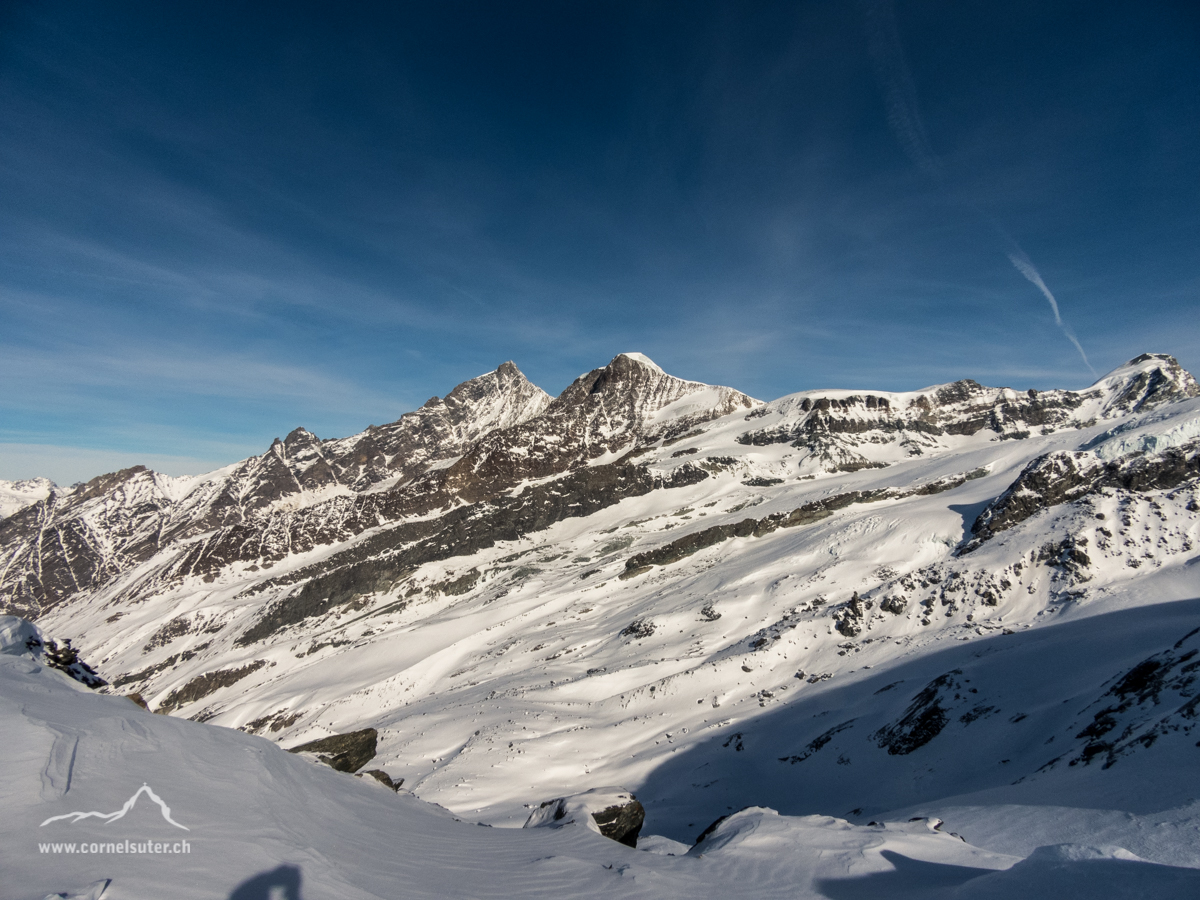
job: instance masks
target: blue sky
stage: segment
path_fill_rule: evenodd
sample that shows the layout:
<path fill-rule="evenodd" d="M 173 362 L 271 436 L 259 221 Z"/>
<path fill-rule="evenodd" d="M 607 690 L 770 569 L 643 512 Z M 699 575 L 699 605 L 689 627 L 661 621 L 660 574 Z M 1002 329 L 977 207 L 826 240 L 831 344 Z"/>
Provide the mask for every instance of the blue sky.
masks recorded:
<path fill-rule="evenodd" d="M 1172 352 L 1192 371 L 1200 369 L 1200 8 L 1195 3 L 911 2 L 688 3 L 162 4 L 4 3 L 0 15 L 0 479 L 46 475 L 64 484 L 139 461 L 173 474 L 202 471 L 256 453 L 299 424 L 329 438 L 388 421 L 509 358 L 551 394 L 622 350 L 641 350 L 675 375 L 734 386 L 762 399 L 819 387 L 910 389 L 963 377 L 1018 387 L 1083 387 L 1103 372 L 1144 351 Z M 1031 270 L 1059 304 L 1056 317 Z"/>

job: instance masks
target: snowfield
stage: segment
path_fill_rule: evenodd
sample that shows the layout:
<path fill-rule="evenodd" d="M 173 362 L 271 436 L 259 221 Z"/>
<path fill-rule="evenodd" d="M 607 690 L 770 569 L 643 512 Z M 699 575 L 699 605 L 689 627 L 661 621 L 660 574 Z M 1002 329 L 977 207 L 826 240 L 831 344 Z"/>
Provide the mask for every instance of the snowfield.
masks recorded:
<path fill-rule="evenodd" d="M 782 816 L 770 808 L 752 807 L 731 814 L 694 847 L 650 836 L 641 850 L 622 846 L 575 822 L 558 828 L 505 829 L 481 827 L 436 806 L 290 755 L 262 738 L 143 711 L 124 698 L 97 696 L 59 672 L 40 665 L 22 644 L 8 644 L 0 655 L 0 725 L 5 733 L 2 831 L 4 861 L 0 897 L 208 898 L 323 897 L 353 898 L 678 897 L 1090 897 L 1193 896 L 1200 887 L 1200 869 L 1145 861 L 1121 847 L 1066 844 L 1039 847 L 1025 855 L 973 847 L 934 818 L 854 824 L 829 816 Z M 59 818 L 72 812 L 120 810 L 145 785 L 151 789 L 117 820 Z M 1023 807 L 997 810 L 1014 822 L 1048 823 Z M 1107 822 L 1109 835 L 1130 838 L 1141 823 L 1130 820 L 1121 828 Z M 1194 844 L 1195 822 L 1171 824 L 1176 835 Z M 1098 827 L 1078 816 L 1066 828 L 1091 832 Z M 991 833 L 991 843 L 1017 837 Z M 151 797 L 167 805 L 169 818 Z M 119 845 L 134 852 L 109 852 Z"/>
<path fill-rule="evenodd" d="M 55 485 L 47 478 L 35 478 L 18 481 L 8 481 L 0 480 L 0 521 L 27 507 L 48 498 Z"/>
<path fill-rule="evenodd" d="M 48 495 L 0 523 L 0 597 L 53 638 L 68 639 L 110 683 L 100 694 L 136 694 L 160 716 L 78 686 L 13 637 L 1 658 L 6 742 L 3 896 L 38 898 L 112 878 L 106 896 L 266 896 L 301 879 L 298 896 L 1115 897 L 1200 895 L 1200 386 L 1168 356 L 1140 356 L 1082 392 L 1018 391 L 959 382 L 914 392 L 808 391 L 764 404 L 731 390 L 674 379 L 639 354 L 623 354 L 549 401 L 508 363 L 395 424 L 334 442 L 295 432 L 264 455 L 183 484 L 133 469 Z M 195 846 L 188 856 L 40 854 L 38 842 L 175 832 L 145 797 L 121 821 L 39 822 L 75 810 L 117 811 L 145 781 L 168 804 Z M 646 811 L 636 850 L 598 835 L 580 809 L 549 822 L 540 804 L 597 789 L 634 792 Z M 282 749 L 375 728 L 370 768 L 404 783 L 399 793 Z M 365 463 L 385 433 L 418 462 Z"/>

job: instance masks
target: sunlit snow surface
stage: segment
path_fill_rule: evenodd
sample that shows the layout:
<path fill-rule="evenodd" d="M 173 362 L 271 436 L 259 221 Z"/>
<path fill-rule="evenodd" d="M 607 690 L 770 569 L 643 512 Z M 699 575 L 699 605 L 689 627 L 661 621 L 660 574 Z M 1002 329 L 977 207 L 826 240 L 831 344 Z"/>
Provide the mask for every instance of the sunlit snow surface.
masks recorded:
<path fill-rule="evenodd" d="M 12 515 L 22 509 L 48 497 L 55 484 L 44 477 L 24 480 L 10 481 L 0 480 L 0 521 Z"/>
<path fill-rule="evenodd" d="M 354 898 L 773 897 L 1007 897 L 1121 896 L 1185 896 L 1200 888 L 1200 870 L 1153 865 L 1118 847 L 1044 847 L 1025 859 L 972 846 L 926 820 L 857 826 L 830 816 L 785 817 L 758 807 L 736 813 L 691 851 L 660 840 L 657 852 L 629 849 L 578 825 L 522 830 L 482 828 L 414 798 L 304 761 L 258 737 L 145 712 L 123 698 L 97 696 L 27 657 L 0 653 L 0 728 L 6 736 L 0 790 L 4 899 L 83 895 L 90 884 L 110 880 L 105 898 L 320 897 Z M 146 798 L 112 824 L 45 820 L 81 809 L 117 810 L 145 784 L 169 806 L 177 828 Z M 149 847 L 152 841 L 181 852 L 142 854 L 52 852 L 54 846 L 126 843 Z"/>
<path fill-rule="evenodd" d="M 961 557 L 954 554 L 978 514 L 1038 456 L 1088 447 L 1090 460 L 1179 446 L 1192 437 L 1200 401 L 1187 400 L 1113 422 L 1099 392 L 1076 411 L 1074 426 L 1002 441 L 993 430 L 870 444 L 855 451 L 880 467 L 832 474 L 786 442 L 746 446 L 738 436 L 794 423 L 809 392 L 724 417 L 638 458 L 658 472 L 714 460 L 712 477 L 689 487 L 660 490 L 471 555 L 423 565 L 393 591 L 243 648 L 233 642 L 280 589 L 258 587 L 348 546 L 293 554 L 266 571 L 235 562 L 209 582 L 194 578 L 128 603 L 156 560 L 38 621 L 50 635 L 73 638 L 108 678 L 174 663 L 135 682 L 153 708 L 196 675 L 266 661 L 249 676 L 175 712 L 217 725 L 258 731 L 271 741 L 139 712 L 122 698 L 69 697 L 119 711 L 95 745 L 162 728 L 189 737 L 170 746 L 250 761 L 197 765 L 196 808 L 219 819 L 202 782 L 272 813 L 247 832 L 229 831 L 229 884 L 290 860 L 310 879 L 343 878 L 369 896 L 446 896 L 407 867 L 409 855 L 461 868 L 460 896 L 684 895 L 693 896 L 1074 896 L 1193 896 L 1200 855 L 1200 752 L 1189 653 L 1200 652 L 1200 520 L 1195 487 L 1137 493 L 1109 490 L 1044 510 Z M 645 851 L 629 851 L 595 835 L 469 827 L 414 801 L 272 750 L 369 726 L 379 729 L 379 755 L 370 763 L 465 821 L 518 828 L 541 801 L 611 784 L 635 791 L 647 810 Z M 841 493 L 887 489 L 893 494 L 841 508 L 822 521 L 722 543 L 623 580 L 628 558 L 712 525 L 768 516 Z M 133 772 L 112 795 L 51 805 L 43 796 L 21 801 L 30 821 L 78 808 L 115 809 L 149 779 Z M 889 738 L 923 717 L 940 723 L 933 737 L 910 749 Z M 741 813 L 684 858 L 681 854 L 713 820 L 748 804 L 780 811 Z M 1090 558 L 1085 573 L 1047 564 L 1066 540 Z M 866 606 L 857 634 L 835 627 L 855 592 Z M 23 729 L 55 729 L 52 717 L 18 701 L 8 712 L 50 724 Z M 14 751 L 39 773 L 54 743 L 43 737 L 40 751 Z M 913 817 L 938 817 L 971 844 L 934 832 Z M 297 795 L 319 797 L 335 824 L 322 824 Z M 475 571 L 479 579 L 462 595 L 443 587 Z M 1132 690 L 1136 672 L 1164 674 L 1147 690 Z M 982 602 L 979 591 L 1007 581 L 997 605 Z M 57 674 L 23 674 L 27 691 Z M 941 481 L 959 485 L 941 493 L 913 493 Z M 163 639 L 161 629 L 173 620 L 187 626 Z M 381 887 L 403 877 L 409 894 Z M 898 409 L 916 395 L 886 395 Z M 471 866 L 502 872 L 493 883 Z M 188 803 L 166 797 L 182 818 Z M 335 880 L 337 896 L 358 896 Z"/>

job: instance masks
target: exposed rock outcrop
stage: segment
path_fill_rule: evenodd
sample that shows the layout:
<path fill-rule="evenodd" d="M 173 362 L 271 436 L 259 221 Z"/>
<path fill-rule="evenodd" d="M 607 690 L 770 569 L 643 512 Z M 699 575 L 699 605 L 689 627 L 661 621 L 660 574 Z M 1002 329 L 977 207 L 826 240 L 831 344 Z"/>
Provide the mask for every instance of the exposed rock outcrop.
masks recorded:
<path fill-rule="evenodd" d="M 156 711 L 160 713 L 169 713 L 179 708 L 199 700 L 223 688 L 238 682 L 267 665 L 266 660 L 255 660 L 248 665 L 209 672 L 196 677 L 180 688 L 172 691 L 157 705 Z"/>
<path fill-rule="evenodd" d="M 373 769 L 355 773 L 356 777 L 362 778 L 368 776 L 383 786 L 388 788 L 394 792 L 398 792 L 404 784 L 405 779 L 401 778 L 395 781 L 384 771 L 379 769 Z"/>
<path fill-rule="evenodd" d="M 311 753 L 316 755 L 317 759 L 337 770 L 350 773 L 356 772 L 376 756 L 378 732 L 375 728 L 367 728 L 358 731 L 336 735 L 311 741 L 288 750 L 293 753 Z M 381 781 L 373 770 L 369 774 Z"/>
<path fill-rule="evenodd" d="M 951 440 L 983 433 L 999 440 L 1028 438 L 1035 429 L 1043 433 L 1087 426 L 1097 421 L 1150 411 L 1169 403 L 1200 395 L 1200 384 L 1171 357 L 1164 354 L 1144 354 L 1109 374 L 1084 391 L 1049 390 L 1045 391 L 985 387 L 969 379 L 905 394 L 860 394 L 847 391 L 811 392 L 790 396 L 749 413 L 748 422 L 761 417 L 772 423 L 740 435 L 739 442 L 753 447 L 783 442 L 807 451 L 807 462 L 827 471 L 853 471 L 887 464 L 870 458 L 879 448 L 897 444 L 909 456 L 919 456 L 946 445 Z"/>
<path fill-rule="evenodd" d="M 511 427 L 541 413 L 551 398 L 524 378 L 511 362 L 458 386 L 443 400 L 434 397 L 422 409 L 349 438 L 325 442 L 299 427 L 261 455 L 199 478 L 169 478 L 139 466 L 98 477 L 78 487 L 51 490 L 48 497 L 0 521 L 0 557 L 8 560 L 0 579 L 0 607 L 37 616 L 76 593 L 98 587 L 170 546 L 203 534 L 233 532 L 232 540 L 217 540 L 220 552 L 205 571 L 214 571 L 235 560 L 277 558 L 291 551 L 344 538 L 377 523 L 378 503 L 369 502 L 356 511 L 353 501 L 360 493 L 388 480 L 404 486 L 440 462 L 455 459 L 492 430 Z"/>
<path fill-rule="evenodd" d="M 586 792 L 544 802 L 532 812 L 523 827 L 557 827 L 579 823 L 611 839 L 634 848 L 645 818 L 644 808 L 633 793 L 619 787 L 604 787 L 590 790 Z"/>
<path fill-rule="evenodd" d="M 64 640 L 61 647 L 56 641 L 47 637 L 36 625 L 20 617 L 0 615 L 0 653 L 10 654 L 28 657 L 48 667 L 60 671 L 89 688 L 96 689 L 108 684 L 92 667 L 80 658 L 70 639 Z"/>
<path fill-rule="evenodd" d="M 972 526 L 972 535 L 959 552 L 968 554 L 996 535 L 1019 524 L 1044 509 L 1078 500 L 1095 491 L 1105 488 L 1116 488 L 1136 492 L 1171 489 L 1200 476 L 1200 439 L 1151 454 L 1133 453 L 1108 462 L 1094 451 L 1061 451 L 1037 458 L 1028 465 L 1008 489 L 985 509 Z"/>

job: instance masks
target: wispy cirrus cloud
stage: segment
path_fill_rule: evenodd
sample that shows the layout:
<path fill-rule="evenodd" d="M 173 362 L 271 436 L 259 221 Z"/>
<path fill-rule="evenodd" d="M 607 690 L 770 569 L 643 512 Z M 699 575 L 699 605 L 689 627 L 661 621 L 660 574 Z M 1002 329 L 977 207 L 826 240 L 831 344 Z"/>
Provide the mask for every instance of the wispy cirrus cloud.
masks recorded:
<path fill-rule="evenodd" d="M 933 151 L 919 108 L 916 89 L 903 47 L 893 5 L 889 0 L 864 0 L 862 6 L 866 22 L 869 49 L 886 102 L 888 123 L 903 150 L 920 170 L 930 177 L 941 181 L 945 173 L 942 163 Z"/>
<path fill-rule="evenodd" d="M 87 389 L 133 388 L 147 397 L 165 393 L 233 399 L 251 399 L 257 402 L 300 401 L 314 410 L 378 410 L 396 405 L 398 399 L 392 394 L 376 391 L 357 382 L 309 367 L 255 358 L 247 353 L 219 353 L 182 344 L 158 343 L 148 347 L 137 341 L 102 349 L 58 345 L 53 351 L 0 344 L 0 377 L 8 388 L 7 404 L 21 403 L 22 395 L 36 402 L 70 403 L 73 397 L 83 402 Z"/>
<path fill-rule="evenodd" d="M 867 27 L 868 45 L 888 110 L 888 123 L 900 146 L 918 168 L 945 189 L 947 176 L 945 168 L 937 154 L 933 151 L 919 106 L 915 84 L 905 55 L 892 0 L 861 0 Z M 1011 248 L 1005 252 L 1015 269 L 1040 291 L 1049 303 L 1057 326 L 1076 349 L 1089 371 L 1096 374 L 1080 342 L 1061 316 L 1058 302 L 1024 249 L 994 220 L 971 205 L 972 211 L 994 229 L 997 234 Z"/>
<path fill-rule="evenodd" d="M 228 452 L 209 458 L 194 456 L 148 453 L 137 451 L 109 450 L 54 444 L 0 443 L 0 479 L 12 481 L 44 476 L 62 487 L 86 481 L 99 475 L 141 465 L 170 476 L 196 475 L 216 470 L 248 455 L 243 447 L 229 447 Z"/>

